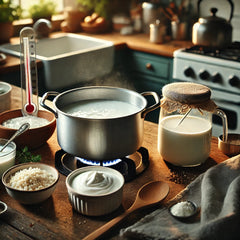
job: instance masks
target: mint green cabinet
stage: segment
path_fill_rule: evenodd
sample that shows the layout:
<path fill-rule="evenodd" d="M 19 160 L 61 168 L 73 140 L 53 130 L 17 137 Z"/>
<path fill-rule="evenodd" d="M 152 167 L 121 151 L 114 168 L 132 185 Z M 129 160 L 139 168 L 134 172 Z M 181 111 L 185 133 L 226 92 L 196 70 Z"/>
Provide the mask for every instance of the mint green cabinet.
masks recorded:
<path fill-rule="evenodd" d="M 131 51 L 129 54 L 130 65 L 133 72 L 140 73 L 146 76 L 150 76 L 155 77 L 159 80 L 155 80 L 158 82 L 164 83 L 168 82 L 171 75 L 172 59 L 173 58 L 168 58 L 156 55 L 139 52 L 135 51 Z"/>

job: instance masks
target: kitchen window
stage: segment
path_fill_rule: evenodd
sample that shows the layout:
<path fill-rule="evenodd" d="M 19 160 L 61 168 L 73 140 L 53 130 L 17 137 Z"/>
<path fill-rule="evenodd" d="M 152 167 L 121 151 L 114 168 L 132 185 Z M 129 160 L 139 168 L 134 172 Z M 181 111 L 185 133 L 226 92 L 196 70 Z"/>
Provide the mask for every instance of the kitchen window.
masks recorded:
<path fill-rule="evenodd" d="M 32 1 L 26 0 L 14 0 L 12 1 L 14 5 L 20 5 L 23 10 L 23 18 L 29 17 L 28 14 L 28 10 L 32 5 L 40 3 L 39 2 L 39 0 L 30 0 Z M 56 12 L 63 12 L 64 6 L 64 2 L 66 1 L 62 0 L 50 0 L 56 4 Z"/>

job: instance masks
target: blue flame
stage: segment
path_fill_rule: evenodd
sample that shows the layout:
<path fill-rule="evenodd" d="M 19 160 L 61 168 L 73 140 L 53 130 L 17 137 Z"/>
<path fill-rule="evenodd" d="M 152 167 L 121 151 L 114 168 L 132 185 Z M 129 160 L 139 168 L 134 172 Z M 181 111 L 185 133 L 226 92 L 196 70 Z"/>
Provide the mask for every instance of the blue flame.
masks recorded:
<path fill-rule="evenodd" d="M 100 165 L 107 167 L 115 165 L 122 161 L 121 159 L 108 160 L 100 161 L 90 160 L 78 157 L 76 158 L 83 163 L 83 164 L 91 166 L 102 166 Z"/>

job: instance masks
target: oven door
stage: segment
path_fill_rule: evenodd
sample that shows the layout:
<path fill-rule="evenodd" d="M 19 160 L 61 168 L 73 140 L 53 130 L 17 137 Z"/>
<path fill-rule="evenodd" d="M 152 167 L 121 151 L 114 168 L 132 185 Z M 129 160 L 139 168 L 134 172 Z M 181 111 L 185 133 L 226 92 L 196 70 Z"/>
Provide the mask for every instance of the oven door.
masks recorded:
<path fill-rule="evenodd" d="M 228 124 L 228 129 L 229 133 L 240 133 L 240 95 L 236 94 L 228 93 L 222 91 L 212 90 L 212 98 L 219 108 L 224 111 L 227 116 Z M 222 122 L 221 118 L 215 115 L 213 115 L 213 136 L 219 137 L 223 132 Z"/>

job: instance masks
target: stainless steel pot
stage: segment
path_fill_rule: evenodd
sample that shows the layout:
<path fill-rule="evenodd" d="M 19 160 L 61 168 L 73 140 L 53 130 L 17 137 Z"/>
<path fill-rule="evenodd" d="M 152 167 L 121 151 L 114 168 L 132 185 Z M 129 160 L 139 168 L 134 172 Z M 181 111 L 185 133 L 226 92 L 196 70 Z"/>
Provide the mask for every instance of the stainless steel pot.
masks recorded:
<path fill-rule="evenodd" d="M 86 87 L 73 89 L 60 94 L 56 92 L 48 92 L 43 95 L 40 104 L 45 108 L 55 114 L 57 122 L 57 133 L 58 143 L 64 151 L 73 155 L 92 160 L 109 160 L 123 157 L 133 153 L 139 149 L 143 141 L 144 123 L 144 119 L 147 113 L 159 107 L 160 102 L 158 94 L 154 92 L 146 92 L 139 94 L 133 91 L 121 88 L 109 87 Z M 63 110 L 67 105 L 85 100 L 92 100 L 94 99 L 117 100 L 126 102 L 135 105 L 140 109 L 137 113 L 133 113 L 129 115 L 117 118 L 103 119 L 98 119 L 75 117 L 67 113 Z M 56 96 L 53 101 L 55 111 L 44 103 L 50 95 Z M 154 104 L 148 107 L 146 97 L 147 95 L 151 95 L 154 99 Z"/>
<path fill-rule="evenodd" d="M 212 16 L 207 17 L 203 18 L 199 18 L 198 22 L 197 22 L 193 25 L 192 36 L 192 41 L 194 45 L 204 46 L 207 47 L 222 48 L 226 47 L 230 45 L 232 41 L 232 27 L 230 23 L 233 16 L 234 6 L 231 0 L 228 0 L 231 6 L 230 18 L 227 20 L 223 18 L 219 17 L 216 16 L 217 8 L 211 8 L 211 10 Z M 200 16 L 200 4 L 202 0 L 198 0 L 198 13 Z"/>

